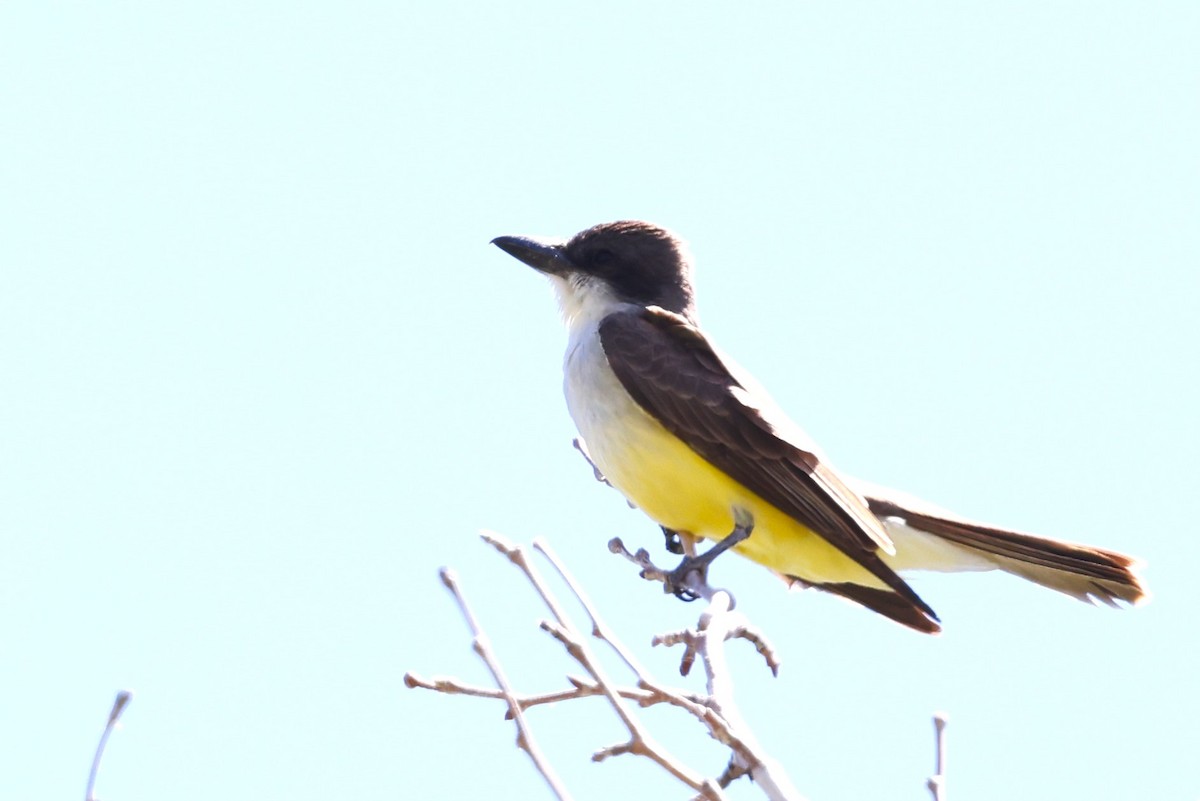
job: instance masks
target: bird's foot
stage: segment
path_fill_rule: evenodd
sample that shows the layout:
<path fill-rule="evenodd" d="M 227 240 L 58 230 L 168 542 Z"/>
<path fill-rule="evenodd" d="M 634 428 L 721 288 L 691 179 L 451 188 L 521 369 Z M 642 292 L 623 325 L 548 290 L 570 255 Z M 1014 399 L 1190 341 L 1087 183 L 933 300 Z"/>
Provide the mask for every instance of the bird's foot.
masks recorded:
<path fill-rule="evenodd" d="M 662 526 L 661 529 L 665 538 L 665 547 L 668 552 L 678 555 L 684 555 L 685 551 L 683 541 L 680 532 Z"/>
<path fill-rule="evenodd" d="M 754 529 L 753 517 L 739 508 L 735 513 L 735 527 L 732 532 L 703 554 L 685 556 L 676 568 L 667 571 L 652 564 L 647 550 L 641 549 L 631 554 L 617 537 L 609 542 L 609 550 L 622 555 L 642 568 L 640 575 L 647 580 L 658 581 L 664 583 L 664 592 L 669 592 L 686 601 L 693 601 L 708 594 L 707 573 L 708 567 L 720 554 L 746 540 Z M 664 528 L 668 550 L 677 553 L 683 553 L 683 542 L 680 533 Z"/>
<path fill-rule="evenodd" d="M 735 526 L 732 532 L 703 554 L 685 556 L 677 567 L 668 573 L 664 581 L 665 591 L 671 592 L 681 599 L 689 602 L 701 597 L 703 593 L 697 591 L 693 584 L 707 588 L 707 571 L 712 562 L 724 552 L 746 540 L 752 532 L 754 525 L 753 520 L 747 513 L 735 509 Z M 694 581 L 690 576 L 694 573 L 698 575 Z"/>

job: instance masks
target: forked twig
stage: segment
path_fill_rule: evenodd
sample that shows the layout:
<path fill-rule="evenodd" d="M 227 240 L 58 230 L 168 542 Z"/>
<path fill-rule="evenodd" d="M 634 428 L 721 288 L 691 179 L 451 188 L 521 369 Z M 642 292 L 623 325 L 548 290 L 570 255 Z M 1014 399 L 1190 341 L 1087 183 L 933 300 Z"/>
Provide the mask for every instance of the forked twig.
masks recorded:
<path fill-rule="evenodd" d="M 706 670 L 708 695 L 697 695 L 670 688 L 655 680 L 607 625 L 584 590 L 545 541 L 535 540 L 533 547 L 551 564 L 590 619 L 592 636 L 609 645 L 636 679 L 636 687 L 621 687 L 611 679 L 588 644 L 588 638 L 576 627 L 531 561 L 527 550 L 493 533 L 484 533 L 482 538 L 520 569 L 548 609 L 552 619 L 543 622 L 540 627 L 557 640 L 586 673 L 585 677 L 568 677 L 570 688 L 536 695 L 518 695 L 503 680 L 479 625 L 452 581 L 451 586 L 477 642 L 483 642 L 482 654 L 501 687 L 497 689 L 474 686 L 446 678 L 424 679 L 412 673 L 405 675 L 406 685 L 443 692 L 504 699 L 514 720 L 525 708 L 593 696 L 604 697 L 627 729 L 629 739 L 597 750 L 593 755 L 595 762 L 625 754 L 637 754 L 651 759 L 707 801 L 723 800 L 722 788 L 741 775 L 750 775 L 773 801 L 800 799 L 778 767 L 765 758 L 737 713 L 732 698 L 732 682 L 722 653 L 725 640 L 747 638 L 763 654 L 773 672 L 779 664 L 765 639 L 744 621 L 740 614 L 731 614 L 732 600 L 728 593 L 707 588 L 698 572 L 689 581 L 689 589 L 710 601 L 697 629 L 657 637 L 654 644 L 686 643 L 685 659 L 700 659 Z M 657 742 L 634 712 L 631 702 L 641 707 L 665 703 L 687 712 L 703 724 L 712 737 L 731 749 L 733 758 L 720 776 L 710 779 L 684 765 Z M 532 743 L 522 716 L 519 742 Z M 641 556 L 650 567 L 648 556 Z"/>
<path fill-rule="evenodd" d="M 779 663 L 769 645 L 756 633 L 752 633 L 741 614 L 733 611 L 733 597 L 725 590 L 714 590 L 706 585 L 702 576 L 693 572 L 689 578 L 697 595 L 709 598 L 709 604 L 702 615 L 697 628 L 657 638 L 655 644 L 683 643 L 686 647 L 680 672 L 685 672 L 698 657 L 704 667 L 711 711 L 722 723 L 710 727 L 713 737 L 731 749 L 731 760 L 720 780 L 723 787 L 741 775 L 749 775 L 771 801 L 782 801 L 801 798 L 782 767 L 767 755 L 757 742 L 734 702 L 732 674 L 725 659 L 724 643 L 730 639 L 743 638 L 751 640 L 763 654 L 774 673 Z"/>
<path fill-rule="evenodd" d="M 502 690 L 464 684 L 455 679 L 441 677 L 425 678 L 409 671 L 403 678 L 407 687 L 428 689 L 443 693 L 508 700 Z M 522 710 L 542 705 L 603 695 L 603 689 L 597 684 L 569 675 L 567 677 L 573 688 L 532 696 L 514 696 Z M 618 686 L 617 691 L 622 698 L 635 702 L 643 708 L 666 702 L 662 695 L 649 690 Z M 693 703 L 702 704 L 703 700 L 693 696 L 687 696 Z M 512 719 L 511 711 L 505 714 L 506 719 Z"/>
<path fill-rule="evenodd" d="M 710 782 L 672 756 L 650 736 L 641 723 L 623 701 L 618 690 L 587 645 L 585 640 L 546 585 L 539 572 L 530 562 L 524 549 L 493 533 L 483 533 L 483 539 L 503 554 L 524 573 L 555 619 L 555 623 L 543 622 L 542 628 L 555 637 L 594 680 L 631 736 L 628 742 L 601 749 L 593 754 L 593 760 L 599 761 L 620 753 L 634 753 L 648 757 L 693 789 L 701 792 L 702 797 L 717 799 L 722 796 L 718 793 L 714 794 L 707 786 Z M 632 656 L 625 653 L 621 657 L 628 665 Z M 593 632 L 597 628 L 593 616 Z M 563 572 L 560 565 L 555 565 L 559 572 Z"/>
<path fill-rule="evenodd" d="M 491 649 L 490 642 L 484 633 L 458 585 L 457 578 L 452 570 L 444 568 L 440 572 L 441 579 L 456 600 L 471 632 L 473 649 L 490 671 L 509 707 L 509 713 L 515 721 L 518 729 L 517 745 L 528 754 L 533 763 L 557 797 L 563 801 L 571 798 L 554 770 L 545 759 L 533 738 L 526 723 L 521 706 Z"/>
<path fill-rule="evenodd" d="M 449 678 L 426 679 L 410 672 L 404 676 L 407 687 L 504 700 L 518 728 L 517 745 L 526 751 L 559 799 L 570 798 L 533 740 L 523 713 L 527 708 L 589 697 L 604 697 L 628 730 L 629 739 L 594 751 L 593 760 L 597 762 L 629 753 L 647 757 L 695 791 L 697 801 L 723 801 L 723 790 L 739 777 L 749 776 L 770 801 L 803 801 L 784 771 L 759 745 L 734 704 L 732 675 L 725 660 L 724 643 L 734 638 L 750 641 L 776 676 L 780 661 L 763 635 L 734 610 L 734 600 L 727 591 L 708 587 L 702 570 L 691 570 L 681 580 L 681 569 L 666 571 L 656 567 L 643 549 L 631 554 L 618 539 L 610 542 L 610 549 L 639 565 L 645 578 L 661 581 L 668 578 L 693 598 L 705 598 L 708 602 L 695 628 L 655 636 L 652 645 L 684 645 L 679 671 L 685 676 L 698 661 L 705 671 L 707 695 L 679 691 L 659 683 L 609 628 L 584 590 L 544 539 L 534 540 L 533 547 L 551 564 L 591 620 L 591 635 L 607 644 L 636 678 L 636 687 L 614 684 L 589 647 L 585 636 L 573 623 L 528 556 L 528 551 L 493 533 L 483 533 L 482 538 L 521 570 L 554 618 L 540 624 L 587 673 L 586 677 L 567 676 L 569 688 L 532 695 L 517 694 L 508 682 L 482 628 L 467 603 L 452 572 L 443 568 L 442 579 L 455 597 L 472 633 L 474 649 L 490 670 L 499 688 L 474 686 Z M 667 703 L 688 713 L 703 724 L 711 737 L 729 748 L 732 756 L 721 775 L 708 779 L 677 760 L 652 738 L 629 704 L 641 707 Z M 934 719 L 936 739 L 936 773 L 926 781 L 934 801 L 945 801 L 945 716 L 939 713 Z"/>

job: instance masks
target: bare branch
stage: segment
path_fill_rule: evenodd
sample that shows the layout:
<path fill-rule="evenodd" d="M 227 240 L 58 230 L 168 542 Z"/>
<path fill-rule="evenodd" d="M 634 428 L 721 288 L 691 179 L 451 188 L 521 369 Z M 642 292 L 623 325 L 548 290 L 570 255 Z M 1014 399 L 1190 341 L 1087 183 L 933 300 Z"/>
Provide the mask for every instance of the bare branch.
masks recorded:
<path fill-rule="evenodd" d="M 572 657 L 591 675 L 630 734 L 632 744 L 631 751 L 648 757 L 694 790 L 703 790 L 705 779 L 687 767 L 654 740 L 623 701 L 616 687 L 594 656 L 583 638 L 547 587 L 540 574 L 528 559 L 524 549 L 493 533 L 483 533 L 483 539 L 505 555 L 523 571 L 553 615 L 557 624 L 542 623 L 542 628 L 563 643 Z M 564 570 L 556 565 L 561 575 Z"/>
<path fill-rule="evenodd" d="M 670 571 L 657 567 L 650 559 L 647 549 L 641 548 L 632 553 L 627 549 L 620 538 L 612 538 L 608 544 L 609 551 L 622 556 L 641 568 L 639 576 L 647 580 L 662 582 L 666 588 L 670 580 Z"/>
<path fill-rule="evenodd" d="M 727 591 L 711 589 L 697 571 L 688 575 L 690 587 L 698 596 L 709 598 L 709 604 L 701 616 L 697 629 L 656 638 L 662 644 L 683 642 L 686 646 L 681 672 L 690 669 L 693 660 L 698 657 L 704 666 L 709 694 L 709 715 L 706 721 L 714 738 L 731 748 L 733 754 L 730 765 L 722 776 L 731 779 L 746 772 L 771 801 L 793 801 L 801 797 L 780 765 L 770 759 L 754 739 L 751 730 L 742 718 L 733 698 L 732 674 L 725 660 L 724 642 L 736 638 L 750 639 L 762 653 L 763 647 L 771 654 L 767 661 L 773 672 L 777 671 L 778 661 L 759 635 L 745 636 L 748 625 L 741 614 L 733 611 L 733 598 Z"/>
<path fill-rule="evenodd" d="M 465 684 L 455 679 L 436 677 L 428 679 L 408 671 L 403 678 L 406 687 L 427 689 L 445 694 L 490 698 L 504 700 L 509 699 L 502 690 Z M 599 685 L 568 676 L 574 688 L 532 696 L 514 695 L 522 711 L 536 706 L 603 695 L 603 690 Z M 653 691 L 639 688 L 617 687 L 617 692 L 622 697 L 635 702 L 642 708 L 670 702 L 669 698 Z M 506 711 L 505 719 L 512 719 L 511 711 Z M 692 703 L 702 703 L 691 697 Z"/>
<path fill-rule="evenodd" d="M 132 692 L 121 690 L 116 696 L 104 729 L 98 743 L 89 774 L 85 794 L 85 801 L 96 801 L 95 786 L 99 770 L 110 734 L 116 726 L 123 711 L 132 698 Z"/>
<path fill-rule="evenodd" d="M 592 755 L 592 760 L 596 762 L 601 762 L 610 757 L 625 754 L 633 754 L 638 753 L 638 747 L 636 743 L 632 741 L 622 743 L 613 745 L 598 750 Z"/>
<path fill-rule="evenodd" d="M 945 729 L 947 722 L 946 713 L 935 713 L 933 720 L 935 731 L 935 773 L 927 781 L 927 788 L 931 793 L 933 801 L 946 801 L 945 779 L 946 755 Z"/>
<path fill-rule="evenodd" d="M 525 721 L 520 704 L 491 649 L 490 644 L 460 589 L 455 574 L 447 568 L 443 568 L 440 573 L 441 579 L 456 600 L 473 637 L 473 649 L 488 668 L 508 703 L 510 713 L 518 728 L 517 746 L 526 752 L 555 794 L 562 801 L 568 801 L 571 797 L 552 768 L 544 758 L 534 740 Z"/>
<path fill-rule="evenodd" d="M 533 541 L 533 547 L 540 552 L 555 569 L 584 609 L 592 624 L 592 636 L 604 641 L 613 649 L 630 670 L 643 680 L 649 674 L 640 664 L 629 649 L 617 639 L 611 629 L 601 617 L 589 597 L 547 542 L 540 537 Z"/>
<path fill-rule="evenodd" d="M 427 679 L 409 671 L 404 677 L 404 684 L 410 688 L 423 688 L 446 694 L 453 694 L 500 699 L 508 699 L 503 690 L 473 685 L 468 685 L 451 678 L 437 677 Z"/>
<path fill-rule="evenodd" d="M 733 700 L 732 678 L 724 658 L 724 643 L 731 639 L 746 639 L 754 645 L 774 674 L 780 662 L 765 638 L 734 610 L 730 593 L 707 586 L 702 567 L 687 572 L 676 570 L 669 578 L 683 594 L 709 600 L 696 628 L 657 636 L 653 644 L 684 644 L 683 673 L 698 660 L 705 668 L 707 695 L 687 693 L 659 684 L 614 634 L 583 589 L 546 542 L 537 539 L 533 547 L 549 561 L 590 618 L 592 636 L 607 644 L 637 678 L 637 687 L 620 686 L 612 681 L 592 650 L 587 637 L 575 626 L 528 557 L 527 550 L 494 533 L 484 533 L 482 538 L 520 569 L 545 604 L 552 618 L 539 624 L 584 670 L 586 677 L 567 676 L 568 688 L 536 695 L 519 695 L 507 684 L 476 620 L 448 570 L 442 577 L 457 599 L 475 639 L 476 649 L 494 675 L 501 689 L 478 687 L 447 678 L 426 679 L 411 673 L 405 675 L 405 685 L 448 693 L 503 699 L 508 704 L 508 715 L 518 721 L 520 747 L 536 755 L 521 713 L 532 706 L 595 696 L 604 697 L 628 731 L 629 739 L 597 750 L 593 755 L 595 762 L 626 754 L 648 757 L 696 792 L 700 801 L 722 801 L 722 789 L 739 776 L 749 775 L 772 801 L 796 801 L 801 798 L 780 768 L 763 753 L 740 716 Z M 665 703 L 683 710 L 701 722 L 712 738 L 730 748 L 733 756 L 719 778 L 706 778 L 683 764 L 656 742 L 635 714 L 630 702 L 642 707 Z M 617 539 L 611 547 L 639 565 L 650 579 L 668 575 L 653 565 L 645 550 L 631 555 Z M 538 757 L 534 760 L 549 783 L 551 775 Z"/>
<path fill-rule="evenodd" d="M 762 655 L 768 667 L 772 672 L 773 676 L 778 677 L 781 662 L 773 648 L 762 632 L 747 621 L 730 629 L 730 638 L 739 638 L 744 639 L 752 643 L 760 655 Z"/>

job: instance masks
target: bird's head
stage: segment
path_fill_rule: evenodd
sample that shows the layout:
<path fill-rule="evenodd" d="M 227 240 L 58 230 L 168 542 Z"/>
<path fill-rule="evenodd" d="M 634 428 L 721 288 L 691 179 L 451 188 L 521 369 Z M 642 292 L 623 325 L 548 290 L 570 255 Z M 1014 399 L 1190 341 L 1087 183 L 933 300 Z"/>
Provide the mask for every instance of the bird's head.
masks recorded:
<path fill-rule="evenodd" d="M 506 252 L 550 277 L 558 291 L 568 318 L 586 312 L 590 306 L 611 306 L 622 303 L 661 307 L 694 320 L 691 263 L 684 244 L 670 232 L 656 225 L 639 221 L 619 221 L 594 226 L 579 233 L 566 242 L 515 236 L 499 236 L 492 242 Z"/>

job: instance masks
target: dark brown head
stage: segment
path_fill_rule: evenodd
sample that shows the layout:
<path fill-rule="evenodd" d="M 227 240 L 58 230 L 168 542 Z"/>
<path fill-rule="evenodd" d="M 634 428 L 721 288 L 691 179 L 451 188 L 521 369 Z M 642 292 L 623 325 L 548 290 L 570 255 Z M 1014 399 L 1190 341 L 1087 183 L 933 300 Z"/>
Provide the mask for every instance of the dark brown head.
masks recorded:
<path fill-rule="evenodd" d="M 617 301 L 646 306 L 658 306 L 694 319 L 691 265 L 683 244 L 671 233 L 653 224 L 637 221 L 621 221 L 597 225 L 578 234 L 565 243 L 548 242 L 524 237 L 498 237 L 492 242 L 510 254 L 542 272 L 565 281 L 563 291 L 585 292 L 600 282 Z"/>

